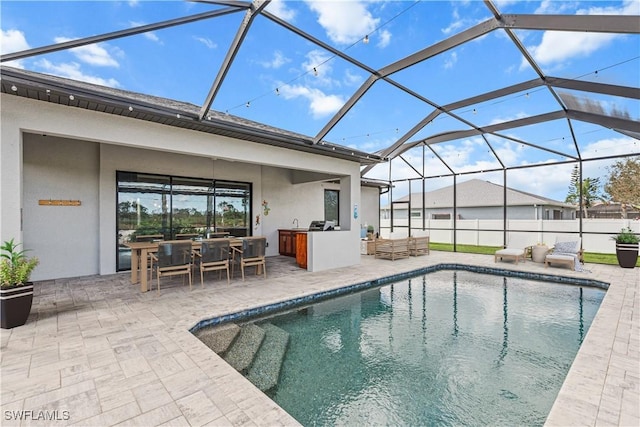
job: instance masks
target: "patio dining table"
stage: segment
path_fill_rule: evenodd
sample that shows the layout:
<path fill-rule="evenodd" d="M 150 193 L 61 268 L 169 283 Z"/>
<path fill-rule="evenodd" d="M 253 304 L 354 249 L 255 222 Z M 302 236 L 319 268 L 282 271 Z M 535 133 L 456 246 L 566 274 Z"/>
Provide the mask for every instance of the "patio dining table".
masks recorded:
<path fill-rule="evenodd" d="M 146 260 L 149 253 L 157 252 L 159 242 L 130 242 L 125 244 L 125 246 L 131 249 L 131 280 L 132 284 L 140 283 L 140 292 L 146 292 L 149 290 L 148 285 L 148 281 L 147 262 L 139 262 L 139 260 Z M 230 238 L 230 247 L 242 247 L 242 238 Z M 202 240 L 196 240 L 192 242 L 192 248 L 195 250 L 199 250 L 202 245 Z M 136 267 L 140 265 L 139 269 Z"/>

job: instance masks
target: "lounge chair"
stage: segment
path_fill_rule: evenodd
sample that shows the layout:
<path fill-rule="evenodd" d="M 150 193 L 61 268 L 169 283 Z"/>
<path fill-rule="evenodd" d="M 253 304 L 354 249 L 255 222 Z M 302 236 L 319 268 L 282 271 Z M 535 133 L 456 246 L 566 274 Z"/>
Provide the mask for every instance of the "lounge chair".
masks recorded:
<path fill-rule="evenodd" d="M 583 252 L 581 248 L 581 238 L 577 237 L 576 239 L 563 241 L 559 239 L 568 239 L 566 238 L 557 238 L 555 245 L 546 256 L 544 261 L 546 269 L 551 263 L 558 264 L 562 264 L 570 266 L 572 270 L 576 270 L 581 271 L 581 266 L 579 265 L 583 262 Z"/>
<path fill-rule="evenodd" d="M 528 238 L 521 236 L 511 236 L 506 247 L 495 252 L 494 258 L 494 262 L 497 262 L 497 260 L 510 259 L 514 260 L 517 265 L 520 260 L 524 261 L 526 257 L 530 254 L 532 244 L 530 242 Z"/>

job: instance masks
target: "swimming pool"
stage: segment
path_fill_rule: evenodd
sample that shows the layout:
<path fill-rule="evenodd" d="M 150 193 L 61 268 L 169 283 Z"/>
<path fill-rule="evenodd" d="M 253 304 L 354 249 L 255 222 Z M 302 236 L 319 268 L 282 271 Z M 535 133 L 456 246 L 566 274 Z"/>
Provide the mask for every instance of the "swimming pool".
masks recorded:
<path fill-rule="evenodd" d="M 605 293 L 602 289 L 548 283 L 459 271 L 441 271 L 358 293 L 346 295 L 266 320 L 291 334 L 278 385 L 272 395 L 273 400 L 304 425 L 542 425 Z"/>

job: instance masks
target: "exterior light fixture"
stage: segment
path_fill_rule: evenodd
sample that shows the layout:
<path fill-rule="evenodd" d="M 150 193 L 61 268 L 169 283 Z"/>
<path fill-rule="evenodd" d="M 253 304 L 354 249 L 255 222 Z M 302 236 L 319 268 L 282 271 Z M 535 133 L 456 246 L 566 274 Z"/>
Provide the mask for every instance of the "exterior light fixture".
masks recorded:
<path fill-rule="evenodd" d="M 73 101 L 75 99 L 74 95 L 69 95 L 69 100 Z"/>
<path fill-rule="evenodd" d="M 314 76 L 318 76 L 318 72 L 316 68 L 315 67 L 313 68 Z"/>
<path fill-rule="evenodd" d="M 133 111 L 133 107 L 131 106 L 129 106 L 128 109 L 130 112 Z"/>
<path fill-rule="evenodd" d="M 246 106 L 248 109 L 250 106 L 250 101 L 247 101 Z"/>
<path fill-rule="evenodd" d="M 11 88 L 12 91 L 16 92 L 18 90 L 16 86 L 14 85 L 12 85 Z"/>
<path fill-rule="evenodd" d="M 275 90 L 277 96 L 278 95 L 280 94 L 279 89 L 280 88 L 276 88 Z"/>
<path fill-rule="evenodd" d="M 367 35 L 366 34 L 363 40 L 363 43 L 366 44 L 370 43 L 369 42 L 369 36 Z"/>
<path fill-rule="evenodd" d="M 473 114 L 477 114 L 477 111 L 474 107 L 473 112 Z"/>
<path fill-rule="evenodd" d="M 180 113 L 176 114 L 176 116 L 179 120 L 181 118 L 180 114 L 178 114 Z"/>

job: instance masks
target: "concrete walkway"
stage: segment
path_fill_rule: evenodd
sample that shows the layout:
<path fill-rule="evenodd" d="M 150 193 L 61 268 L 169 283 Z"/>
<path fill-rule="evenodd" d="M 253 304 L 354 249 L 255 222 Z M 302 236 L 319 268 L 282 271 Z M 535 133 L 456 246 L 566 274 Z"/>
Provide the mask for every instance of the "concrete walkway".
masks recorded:
<path fill-rule="evenodd" d="M 430 255 L 393 261 L 375 259 L 364 255 L 360 266 L 313 273 L 297 268 L 290 257 L 268 258 L 268 279 L 250 277 L 244 282 L 237 278 L 229 284 L 212 274 L 202 290 L 197 279 L 192 292 L 178 280 L 164 283 L 160 296 L 154 291 L 141 294 L 138 286 L 131 285 L 128 274 L 86 277 L 37 283 L 32 315 L 25 326 L 1 332 L 1 389 L 2 425 L 74 425 L 89 426 L 130 425 L 148 426 L 167 425 L 237 425 L 258 426 L 299 425 L 296 421 L 187 331 L 200 320 L 411 270 L 439 263 L 458 263 L 595 279 L 611 284 L 547 420 L 547 425 L 609 425 L 638 426 L 640 401 L 640 269 L 623 269 L 616 266 L 586 265 L 591 273 L 574 272 L 562 267 L 546 268 L 530 261 L 516 265 L 507 262 L 493 263 L 493 256 L 448 253 L 432 251 Z M 41 417 L 55 417 L 52 422 Z"/>

